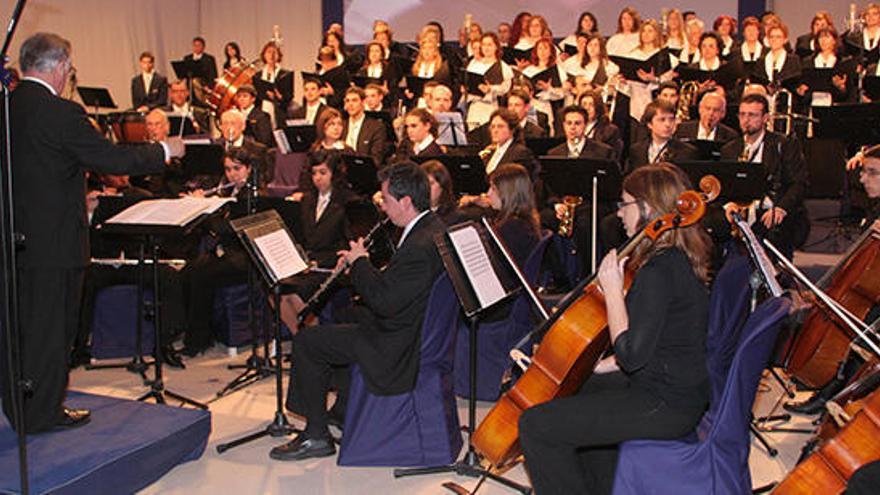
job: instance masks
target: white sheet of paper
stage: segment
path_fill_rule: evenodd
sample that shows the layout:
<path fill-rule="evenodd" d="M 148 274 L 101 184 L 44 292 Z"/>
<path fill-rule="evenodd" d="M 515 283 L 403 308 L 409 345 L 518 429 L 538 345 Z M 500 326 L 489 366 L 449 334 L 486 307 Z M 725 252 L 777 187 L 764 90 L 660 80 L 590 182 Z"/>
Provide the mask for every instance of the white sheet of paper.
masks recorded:
<path fill-rule="evenodd" d="M 292 151 L 288 140 L 286 135 L 283 130 L 277 128 L 273 133 L 275 141 L 282 154 L 288 154 Z"/>
<path fill-rule="evenodd" d="M 257 248 L 260 252 L 277 280 L 280 280 L 292 276 L 306 269 L 307 265 L 295 247 L 292 240 L 285 230 L 280 229 L 271 233 L 254 238 L 253 241 Z"/>
<path fill-rule="evenodd" d="M 227 202 L 235 200 L 232 198 L 205 198 L 185 197 L 177 199 L 162 199 L 141 201 L 108 219 L 106 223 L 113 224 L 127 224 L 183 226 L 202 214 L 209 214 L 214 212 Z"/>
<path fill-rule="evenodd" d="M 470 282 L 480 303 L 483 308 L 490 306 L 505 296 L 505 291 L 491 264 L 489 257 L 482 243 L 478 231 L 473 227 L 467 227 L 449 233 L 450 239 L 457 254 L 464 267 Z"/>

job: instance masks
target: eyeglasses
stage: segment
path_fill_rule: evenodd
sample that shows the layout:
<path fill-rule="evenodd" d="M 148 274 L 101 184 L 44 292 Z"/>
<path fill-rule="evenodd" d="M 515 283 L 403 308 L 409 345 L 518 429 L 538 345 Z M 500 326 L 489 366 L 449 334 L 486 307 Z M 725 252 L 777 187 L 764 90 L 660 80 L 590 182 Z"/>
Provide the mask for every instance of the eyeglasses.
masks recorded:
<path fill-rule="evenodd" d="M 622 209 L 627 206 L 634 204 L 636 204 L 640 202 L 639 200 L 634 200 L 632 201 L 618 201 L 615 203 L 616 207 L 618 210 Z"/>

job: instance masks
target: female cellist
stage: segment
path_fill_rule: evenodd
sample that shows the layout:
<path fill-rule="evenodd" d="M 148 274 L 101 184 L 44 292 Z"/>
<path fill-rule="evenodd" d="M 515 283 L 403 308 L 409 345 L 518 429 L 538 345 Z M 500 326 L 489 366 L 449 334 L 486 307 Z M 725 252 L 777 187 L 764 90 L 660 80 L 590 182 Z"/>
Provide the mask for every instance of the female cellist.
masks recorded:
<path fill-rule="evenodd" d="M 611 493 L 618 443 L 633 439 L 675 439 L 692 432 L 708 404 L 709 388 L 705 358 L 708 299 L 706 281 L 710 255 L 710 240 L 701 226 L 694 226 L 668 232 L 654 243 L 637 246 L 632 258 L 624 261 L 628 269 L 636 270 L 631 289 L 624 295 L 624 271 L 613 250 L 604 258 L 599 269 L 598 279 L 606 300 L 607 318 L 614 354 L 598 362 L 593 375 L 576 395 L 551 401 L 525 410 L 519 421 L 520 442 L 535 493 Z M 637 169 L 625 179 L 618 213 L 629 235 L 633 235 L 651 219 L 674 211 L 678 195 L 689 188 L 688 178 L 674 165 L 662 163 Z"/>

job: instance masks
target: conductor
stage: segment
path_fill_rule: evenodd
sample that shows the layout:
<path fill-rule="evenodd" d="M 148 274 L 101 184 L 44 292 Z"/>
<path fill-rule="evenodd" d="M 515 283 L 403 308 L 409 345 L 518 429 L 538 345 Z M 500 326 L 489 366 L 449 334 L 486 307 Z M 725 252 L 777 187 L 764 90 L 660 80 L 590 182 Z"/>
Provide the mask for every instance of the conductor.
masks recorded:
<path fill-rule="evenodd" d="M 24 399 L 25 431 L 30 433 L 83 425 L 90 420 L 90 411 L 68 409 L 64 404 L 68 378 L 69 350 L 76 333 L 84 271 L 89 257 L 85 170 L 92 170 L 103 174 L 137 175 L 160 173 L 168 159 L 183 155 L 183 143 L 178 139 L 136 147 L 116 147 L 97 133 L 80 105 L 59 97 L 75 70 L 72 64 L 70 42 L 56 34 L 38 33 L 28 38 L 21 47 L 19 57 L 23 78 L 11 96 L 11 118 L 12 170 L 15 228 L 24 238 L 17 251 L 17 270 L 19 283 L 20 347 L 24 381 L 30 383 Z M 4 377 L 3 409 L 12 420 L 11 396 L 12 384 Z"/>

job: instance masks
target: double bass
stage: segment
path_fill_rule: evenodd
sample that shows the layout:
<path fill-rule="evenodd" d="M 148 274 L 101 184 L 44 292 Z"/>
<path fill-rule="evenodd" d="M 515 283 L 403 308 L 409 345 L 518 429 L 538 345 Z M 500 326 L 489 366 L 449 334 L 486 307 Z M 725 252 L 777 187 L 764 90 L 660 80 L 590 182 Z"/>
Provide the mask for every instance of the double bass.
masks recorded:
<path fill-rule="evenodd" d="M 605 301 L 595 276 L 583 282 L 560 303 L 559 308 L 538 330 L 545 333 L 529 365 L 511 389 L 502 395 L 474 433 L 471 442 L 474 448 L 495 466 L 500 468 L 519 455 L 518 432 L 519 417 L 528 408 L 557 398 L 573 395 L 580 388 L 610 344 Z M 685 191 L 677 197 L 676 211 L 650 221 L 645 228 L 627 242 L 618 255 L 620 260 L 627 256 L 644 241 L 653 242 L 669 230 L 687 227 L 700 221 L 705 211 L 705 202 L 713 200 L 720 192 L 720 184 L 715 177 L 707 176 L 700 183 L 702 194 L 696 191 Z M 625 272 L 624 290 L 629 290 L 634 275 L 631 269 Z"/>
<path fill-rule="evenodd" d="M 822 307 L 816 307 L 809 313 L 787 352 L 787 357 L 784 368 L 787 373 L 802 384 L 812 388 L 820 388 L 830 381 L 849 352 L 851 342 L 856 338 L 841 321 Z M 874 305 L 880 303 L 880 234 L 876 223 L 865 231 L 839 263 L 825 274 L 817 284 L 820 288 L 857 318 L 863 320 Z"/>

